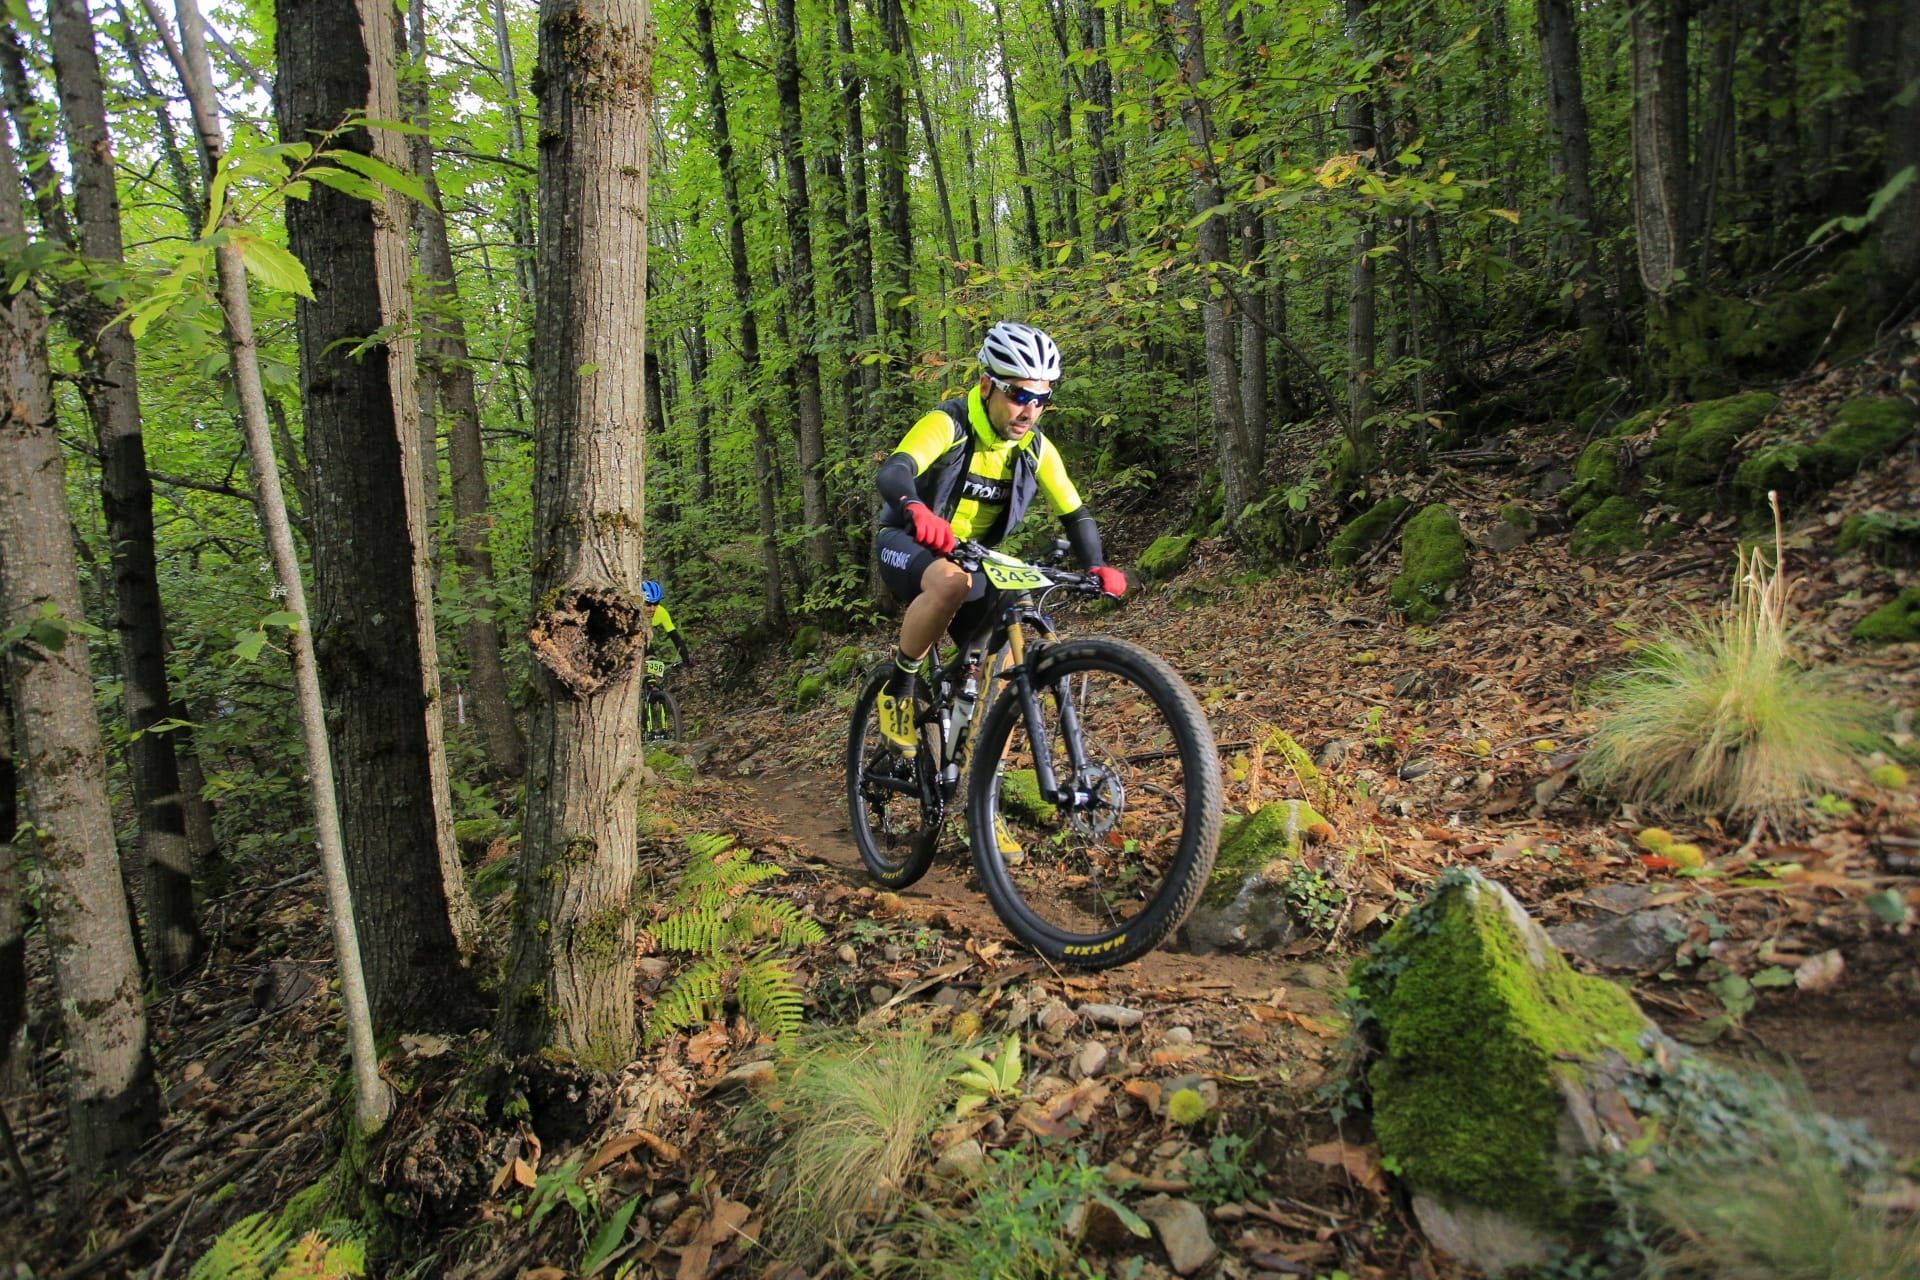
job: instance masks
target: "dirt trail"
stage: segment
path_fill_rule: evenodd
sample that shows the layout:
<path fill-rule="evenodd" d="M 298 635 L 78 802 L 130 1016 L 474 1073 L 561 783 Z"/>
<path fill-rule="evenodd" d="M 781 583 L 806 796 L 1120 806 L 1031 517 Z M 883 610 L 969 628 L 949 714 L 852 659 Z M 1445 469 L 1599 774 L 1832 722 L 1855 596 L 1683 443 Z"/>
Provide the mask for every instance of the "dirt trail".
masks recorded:
<path fill-rule="evenodd" d="M 753 775 L 749 780 L 761 805 L 806 855 L 835 869 L 853 886 L 872 885 L 853 841 L 846 815 L 842 778 L 809 771 L 773 771 Z M 1091 981 L 1089 995 L 1108 974 L 1115 989 L 1174 985 L 1255 993 L 1285 987 L 1296 991 L 1304 987 L 1326 987 L 1325 965 L 1305 966 L 1284 957 L 1217 953 L 1203 956 L 1161 948 L 1133 964 L 1111 971 L 1081 975 Z M 908 904 L 937 905 L 951 918 L 959 931 L 983 940 L 996 939 L 1015 945 L 981 890 L 973 872 L 960 819 L 951 817 L 936 860 L 925 878 L 899 894 Z"/>

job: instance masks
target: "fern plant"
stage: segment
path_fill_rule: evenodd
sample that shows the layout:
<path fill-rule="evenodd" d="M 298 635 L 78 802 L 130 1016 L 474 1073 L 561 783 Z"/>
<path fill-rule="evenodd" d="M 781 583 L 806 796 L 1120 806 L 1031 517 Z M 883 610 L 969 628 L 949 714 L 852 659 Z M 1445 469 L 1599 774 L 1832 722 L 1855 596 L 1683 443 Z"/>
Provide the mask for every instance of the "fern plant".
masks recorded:
<path fill-rule="evenodd" d="M 364 1245 L 356 1239 L 334 1240 L 318 1231 L 309 1231 L 297 1239 L 276 1219 L 258 1212 L 241 1219 L 221 1233 L 193 1265 L 188 1280 L 345 1280 L 366 1275 Z"/>
<path fill-rule="evenodd" d="M 803 998 L 780 954 L 786 949 L 824 942 L 824 930 L 790 901 L 755 893 L 756 887 L 785 873 L 776 865 L 752 862 L 750 851 L 735 848 L 731 835 L 702 833 L 686 838 L 690 858 L 670 903 L 670 912 L 648 931 L 656 948 L 697 957 L 666 989 L 648 1016 L 646 1033 L 649 1044 L 723 1014 L 730 1000 L 755 1026 L 785 1044 L 799 1031 L 803 1018 Z"/>

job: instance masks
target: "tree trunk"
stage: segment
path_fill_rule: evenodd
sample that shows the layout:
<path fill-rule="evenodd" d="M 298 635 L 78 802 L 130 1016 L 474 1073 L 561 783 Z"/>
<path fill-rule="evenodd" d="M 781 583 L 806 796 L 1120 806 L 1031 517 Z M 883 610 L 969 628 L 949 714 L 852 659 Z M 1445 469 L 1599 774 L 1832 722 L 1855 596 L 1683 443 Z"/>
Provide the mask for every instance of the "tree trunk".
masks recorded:
<path fill-rule="evenodd" d="M 911 77 L 913 94 L 926 143 L 928 159 L 934 178 L 938 203 L 949 254 L 949 265 L 942 275 L 943 281 L 950 274 L 958 275 L 954 264 L 960 260 L 956 227 L 937 136 L 934 130 L 918 60 L 911 39 L 911 31 L 902 11 L 900 24 L 901 46 Z"/>
<path fill-rule="evenodd" d="M 696 501 L 703 506 L 711 502 L 714 493 L 711 459 L 711 410 L 710 393 L 706 383 L 709 359 L 708 346 L 703 322 L 697 321 L 685 337 L 689 364 L 689 379 L 694 389 L 695 413 L 695 439 Z"/>
<path fill-rule="evenodd" d="M 855 55 L 849 0 L 833 0 L 841 82 L 841 103 L 847 131 L 849 212 L 848 220 L 852 243 L 854 330 L 857 345 L 864 351 L 872 352 L 878 332 L 874 295 L 873 249 L 868 202 L 867 145 L 861 105 L 862 87 Z M 853 414 L 852 438 L 864 441 L 873 427 L 874 399 L 879 389 L 879 362 L 862 359 L 859 364 L 862 397 Z"/>
<path fill-rule="evenodd" d="M 1630 25 L 1632 72 L 1631 146 L 1633 159 L 1632 188 L 1640 280 L 1645 289 L 1657 298 L 1667 293 L 1687 254 L 1688 209 L 1686 18 L 1680 0 L 1648 0 L 1632 10 Z"/>
<path fill-rule="evenodd" d="M 1591 273 L 1594 208 L 1590 180 L 1590 135 L 1581 77 L 1578 32 L 1571 0 L 1536 0 L 1536 28 L 1546 89 L 1548 122 L 1554 144 L 1547 150 L 1549 170 L 1557 184 L 1557 211 L 1573 225 L 1557 250 L 1561 262 L 1571 267 L 1575 310 L 1582 328 L 1596 330 L 1604 324 L 1604 312 Z"/>
<path fill-rule="evenodd" d="M 1227 294 L 1213 278 L 1214 270 L 1231 268 L 1226 219 L 1208 214 L 1223 202 L 1220 178 L 1214 156 L 1212 129 L 1200 94 L 1207 75 L 1203 26 L 1192 0 L 1173 0 L 1172 12 L 1182 46 L 1178 55 L 1183 89 L 1181 104 L 1194 170 L 1192 201 L 1198 222 L 1197 245 L 1204 292 L 1201 305 L 1210 411 L 1216 463 L 1221 473 L 1227 523 L 1232 527 L 1254 495 L 1256 476 L 1250 464 Z"/>
<path fill-rule="evenodd" d="M 9 675 L 5 661 L 0 659 L 0 1098 L 25 1091 L 19 1052 L 27 1019 L 25 879 L 16 840 L 19 834 L 18 775 L 12 741 L 12 701 Z"/>
<path fill-rule="evenodd" d="M 1890 181 L 1912 168 L 1914 172 L 1904 189 L 1887 204 L 1874 228 L 1885 276 L 1882 292 L 1888 300 L 1900 300 L 1920 279 L 1920 93 L 1909 93 L 1888 110 L 1884 179 Z M 1900 24 L 1896 80 L 1910 88 L 1920 82 L 1920 22 L 1908 21 Z"/>
<path fill-rule="evenodd" d="M 736 304 L 740 311 L 740 344 L 750 421 L 754 426 L 755 473 L 764 479 L 774 474 L 773 436 L 759 385 L 762 375 L 753 283 L 745 237 L 745 213 L 739 193 L 725 92 L 715 43 L 711 0 L 696 0 L 695 12 L 700 54 L 707 81 L 713 144 L 721 176 L 727 218 L 731 276 Z M 783 631 L 788 622 L 778 542 L 778 516 L 772 484 L 757 484 L 766 619 L 770 627 Z"/>
<path fill-rule="evenodd" d="M 631 902 L 641 768 L 639 662 L 648 624 L 641 602 L 643 506 L 643 409 L 648 121 L 654 36 L 645 0 L 544 0 L 540 21 L 540 168 L 539 325 L 535 340 L 534 653 L 541 669 L 531 725 L 532 761 L 511 961 L 497 1040 L 507 1055 L 553 1051 L 595 1070 L 617 1071 L 637 1050 L 632 985 L 635 927 Z"/>
<path fill-rule="evenodd" d="M 375 1024 L 383 1033 L 471 1026 L 478 997 L 461 953 L 474 921 L 452 834 L 422 502 L 404 210 L 392 196 L 379 207 L 315 182 L 309 200 L 288 202 L 288 248 L 307 265 L 315 296 L 296 303 L 306 447 L 313 480 L 314 638 L 334 739 L 348 871 Z M 281 0 L 277 7 L 277 117 L 284 141 L 309 139 L 358 111 L 377 121 L 396 118 L 394 18 L 391 0 Z M 333 145 L 404 167 L 403 144 L 391 131 L 359 128 L 336 136 Z M 353 348 L 385 325 L 388 340 Z"/>
<path fill-rule="evenodd" d="M 780 145 L 787 184 L 787 219 L 793 255 L 789 284 L 790 303 L 801 339 L 794 345 L 799 460 L 808 567 L 815 578 L 832 570 L 835 554 L 826 487 L 825 456 L 819 361 L 815 346 L 816 320 L 810 198 L 802 146 L 802 125 L 795 0 L 775 0 L 776 82 L 780 127 Z"/>
<path fill-rule="evenodd" d="M 193 903 L 192 869 L 173 737 L 150 729 L 172 715 L 166 671 L 167 648 L 156 565 L 151 485 L 147 471 L 134 342 L 126 325 L 111 323 L 118 306 L 85 288 L 66 292 L 83 375 L 80 383 L 102 456 L 102 501 L 112 561 L 125 710 L 130 735 L 126 753 L 144 863 L 147 957 L 157 977 L 171 980 L 195 963 L 205 946 Z M 120 213 L 94 33 L 84 0 L 53 0 L 48 9 L 55 72 L 74 177 L 75 249 L 90 263 L 102 264 L 105 287 L 124 266 Z"/>
<path fill-rule="evenodd" d="M 1700 4 L 1701 19 L 1710 32 L 1709 63 L 1710 84 L 1707 89 L 1703 124 L 1694 150 L 1694 173 L 1700 192 L 1690 203 L 1689 239 L 1695 249 L 1689 266 L 1694 277 L 1704 277 L 1712 269 L 1714 249 L 1714 218 L 1722 169 L 1732 169 L 1734 140 L 1734 88 L 1735 62 L 1740 32 L 1740 6 L 1723 0 L 1714 4 Z"/>
<path fill-rule="evenodd" d="M 905 21 L 899 0 L 872 0 L 875 17 L 881 28 L 887 51 L 887 71 L 880 77 L 876 96 L 877 140 L 879 155 L 882 224 L 891 282 L 883 288 L 881 309 L 893 334 L 892 353 L 896 359 L 905 359 L 913 328 L 913 312 L 897 303 L 915 292 L 912 282 L 913 251 L 910 195 L 906 181 L 910 165 L 905 82 L 900 70 L 905 60 L 903 29 Z"/>
<path fill-rule="evenodd" d="M 42 920 L 61 1007 L 70 1104 L 69 1150 L 74 1185 L 119 1169 L 158 1128 L 159 1109 L 131 922 L 121 881 L 106 788 L 104 748 L 95 716 L 87 639 L 74 628 L 84 617 L 66 500 L 64 458 L 56 435 L 45 321 L 32 288 L 0 285 L 0 368 L 5 370 L 6 412 L 0 416 L 0 629 L 27 628 L 24 638 L 0 651 L 15 704 L 19 765 L 42 885 Z M 22 244 L 25 230 L 19 202 L 21 187 L 10 144 L 0 130 L 0 239 Z"/>
<path fill-rule="evenodd" d="M 431 139 L 424 135 L 412 139 L 415 170 L 430 199 L 414 207 L 426 314 L 420 349 L 420 366 L 431 370 L 446 417 L 456 560 L 466 592 L 476 599 L 460 629 L 476 720 L 487 748 L 489 769 L 499 778 L 517 781 L 524 773 L 524 743 L 514 717 L 498 628 L 493 611 L 496 583 L 488 536 L 493 526 L 480 414 L 447 226 L 438 189 Z M 412 0 L 412 22 L 423 33 L 426 0 Z M 424 68 L 424 49 L 416 56 Z"/>
<path fill-rule="evenodd" d="M 381 1079 L 340 830 L 332 764 L 303 579 L 282 490 L 260 370 L 245 265 L 239 249 L 228 239 L 215 249 L 218 294 L 258 515 L 284 604 L 295 620 L 289 635 L 289 649 L 304 742 L 318 848 L 340 978 L 340 989 L 354 1081 L 356 1123 L 364 1134 L 378 1131 L 392 1111 L 392 1092 Z M 203 34 L 205 28 L 195 0 L 175 0 L 181 33 L 175 43 L 155 0 L 143 0 L 143 7 L 165 43 L 189 102 L 204 172 L 217 172 L 226 149 Z M 232 227 L 230 208 L 220 221 L 222 230 Z"/>
<path fill-rule="evenodd" d="M 1029 265 L 1037 270 L 1040 266 L 1042 242 L 1016 97 L 1010 59 L 1006 53 L 1007 46 L 1001 0 L 994 0 L 995 33 L 1001 71 L 1003 92 L 1015 158 L 1017 180 L 1024 208 L 1024 217 L 1022 246 Z"/>
<path fill-rule="evenodd" d="M 1372 252 L 1377 239 L 1372 215 L 1363 208 L 1358 214 L 1361 224 L 1350 264 L 1347 343 L 1348 351 L 1348 437 L 1357 449 L 1356 464 L 1369 466 L 1374 430 L 1368 425 L 1374 410 L 1373 384 L 1377 359 L 1375 270 Z M 1374 122 L 1371 88 L 1352 95 L 1348 102 L 1349 147 L 1354 152 L 1378 151 L 1379 143 Z M 1366 31 L 1369 0 L 1346 0 L 1346 30 L 1356 50 L 1365 50 L 1371 43 Z"/>
<path fill-rule="evenodd" d="M 1120 157 L 1110 140 L 1113 114 L 1112 73 L 1103 53 L 1106 45 L 1105 8 L 1096 0 L 1081 0 L 1082 43 L 1096 55 L 1086 70 L 1086 88 L 1090 107 L 1086 119 L 1092 157 L 1090 184 L 1094 200 L 1096 245 L 1114 250 L 1125 246 L 1125 224 L 1114 204 L 1114 192 L 1121 182 Z"/>
<path fill-rule="evenodd" d="M 502 92 L 514 159 L 524 161 L 528 151 L 510 29 L 504 0 L 490 0 L 489 11 L 496 47 Z M 536 251 L 536 235 L 532 206 L 524 182 L 509 177 L 512 194 L 512 224 L 515 240 L 513 259 L 514 275 L 524 317 L 535 316 L 534 287 L 534 266 Z"/>

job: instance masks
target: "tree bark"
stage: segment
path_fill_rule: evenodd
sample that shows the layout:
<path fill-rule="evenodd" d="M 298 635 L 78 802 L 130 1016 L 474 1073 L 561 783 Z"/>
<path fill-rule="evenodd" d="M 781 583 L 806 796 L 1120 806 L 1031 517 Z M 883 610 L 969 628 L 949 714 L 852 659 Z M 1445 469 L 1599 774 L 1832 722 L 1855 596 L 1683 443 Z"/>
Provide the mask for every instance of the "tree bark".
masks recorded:
<path fill-rule="evenodd" d="M 1909 92 L 1904 101 L 1897 102 L 1888 110 L 1884 180 L 1891 182 L 1910 169 L 1914 170 L 1905 188 L 1888 203 L 1875 226 L 1879 252 L 1886 275 L 1882 292 L 1889 301 L 1901 299 L 1920 279 L 1920 93 Z M 1910 88 L 1920 82 L 1920 22 L 1908 21 L 1900 24 L 1896 80 Z"/>
<path fill-rule="evenodd" d="M 304 585 L 282 490 L 261 375 L 245 265 L 239 249 L 228 239 L 214 250 L 218 294 L 258 515 L 286 610 L 294 616 L 289 645 L 330 926 L 340 972 L 340 990 L 354 1082 L 356 1123 L 364 1134 L 378 1131 L 392 1111 L 392 1092 L 380 1076 L 339 823 L 333 771 Z M 166 46 L 190 105 L 203 172 L 216 173 L 226 149 L 203 34 L 205 28 L 195 0 L 175 0 L 181 34 L 175 42 L 155 0 L 143 0 L 143 7 Z M 219 223 L 224 230 L 233 227 L 230 207 Z"/>
<path fill-rule="evenodd" d="M 637 1048 L 632 983 L 635 926 L 631 901 L 641 769 L 640 697 L 646 614 L 641 601 L 644 473 L 644 376 L 648 122 L 654 41 L 646 0 L 543 0 L 540 18 L 540 169 L 539 324 L 535 342 L 534 651 L 539 667 L 530 736 L 532 755 L 510 971 L 496 1041 L 506 1054 L 555 1052 L 594 1070 L 613 1071 L 629 1062 Z"/>
<path fill-rule="evenodd" d="M 878 332 L 874 291 L 873 249 L 868 197 L 867 144 L 861 105 L 862 86 L 855 54 L 849 0 L 834 0 L 842 107 L 847 135 L 848 159 L 848 221 L 852 244 L 854 331 L 857 345 L 865 352 L 872 352 Z M 859 362 L 861 398 L 853 414 L 853 439 L 865 440 L 873 425 L 874 399 L 879 389 L 879 362 L 863 359 Z"/>
<path fill-rule="evenodd" d="M 476 599 L 460 629 L 476 720 L 487 748 L 489 769 L 499 778 L 516 781 L 524 775 L 525 748 L 513 711 L 498 626 L 492 608 L 497 586 L 488 538 L 493 525 L 483 435 L 470 353 L 446 221 L 438 188 L 431 138 L 423 134 L 412 139 L 414 166 L 430 200 L 415 207 L 424 311 L 419 364 L 434 372 L 439 401 L 446 416 L 456 562 L 467 593 Z M 423 49 L 415 55 L 424 69 L 424 0 L 412 0 L 411 15 Z"/>
<path fill-rule="evenodd" d="M 1350 262 L 1347 341 L 1348 353 L 1348 437 L 1362 455 L 1370 455 L 1374 432 L 1368 423 L 1374 412 L 1373 384 L 1377 360 L 1375 267 L 1372 253 L 1377 237 L 1371 213 L 1363 209 L 1358 213 L 1361 225 Z M 1352 95 L 1347 104 L 1350 149 L 1357 154 L 1379 150 L 1371 88 Z M 1364 50 L 1371 44 L 1367 32 L 1369 0 L 1346 0 L 1346 31 L 1356 50 Z M 1366 466 L 1368 457 L 1362 456 L 1355 461 Z"/>
<path fill-rule="evenodd" d="M 711 0 L 696 0 L 695 12 L 701 58 L 707 81 L 713 143 L 720 171 L 728 224 L 729 255 L 735 300 L 740 312 L 740 343 L 749 416 L 754 427 L 755 473 L 764 478 L 774 474 L 773 436 L 759 385 L 762 375 L 752 276 L 746 247 L 745 212 L 740 199 L 726 101 L 715 42 Z M 778 543 L 778 516 L 775 504 L 775 485 L 757 484 L 766 619 L 770 627 L 783 631 L 788 622 Z"/>
<path fill-rule="evenodd" d="M 802 144 L 802 122 L 795 0 L 775 0 L 776 80 L 781 150 L 787 185 L 787 217 L 792 254 L 788 294 L 800 340 L 794 344 L 794 374 L 797 385 L 796 419 L 806 551 L 809 570 L 817 578 L 832 569 L 835 553 L 826 488 L 824 436 L 819 361 L 815 348 L 816 314 L 811 223 L 812 211 Z"/>
<path fill-rule="evenodd" d="M 0 1096 L 21 1092 L 24 1074 L 20 1069 L 18 1049 L 27 1020 L 25 879 L 16 841 L 19 833 L 18 774 L 12 739 L 13 714 L 9 675 L 5 661 L 0 661 Z"/>
<path fill-rule="evenodd" d="M 913 241 L 910 194 L 906 179 L 910 166 L 905 77 L 899 72 L 907 58 L 904 33 L 905 17 L 900 0 L 872 0 L 888 54 L 886 73 L 880 77 L 876 101 L 882 217 L 891 283 L 884 288 L 882 309 L 893 337 L 892 353 L 897 360 L 906 359 L 914 326 L 912 308 L 900 305 L 900 300 L 913 294 Z"/>
<path fill-rule="evenodd" d="M 1203 25 L 1192 0 L 1173 0 L 1172 12 L 1182 46 L 1179 55 L 1182 90 L 1180 110 L 1185 123 L 1194 171 L 1192 201 L 1199 223 L 1196 234 L 1203 293 L 1201 304 L 1208 390 L 1215 458 L 1221 474 L 1227 522 L 1231 528 L 1252 498 L 1256 478 L 1250 463 L 1227 293 L 1213 277 L 1214 270 L 1231 268 L 1227 220 L 1215 211 L 1224 201 L 1214 151 L 1212 130 L 1203 99 L 1207 74 Z"/>
<path fill-rule="evenodd" d="M 1593 330 L 1604 325 L 1604 312 L 1590 273 L 1594 224 L 1594 206 L 1590 180 L 1590 134 L 1581 76 L 1578 35 L 1572 0 L 1536 0 L 1536 28 L 1547 98 L 1547 117 L 1554 144 L 1547 151 L 1549 171 L 1557 183 L 1556 210 L 1573 225 L 1557 250 L 1561 261 L 1571 268 L 1575 311 L 1582 328 Z"/>
<path fill-rule="evenodd" d="M 193 903 L 192 870 L 174 739 L 151 728 L 172 715 L 166 672 L 167 645 L 158 583 L 151 486 L 147 470 L 134 341 L 125 323 L 111 323 L 117 308 L 108 292 L 124 264 L 120 212 L 94 32 L 84 0 L 52 0 L 48 10 L 55 74 L 74 177 L 75 250 L 103 271 L 96 287 L 63 291 L 67 321 L 77 343 L 83 376 L 80 383 L 101 453 L 102 500 L 112 563 L 128 742 L 126 753 L 143 857 L 148 960 L 156 975 L 169 981 L 194 964 L 205 947 Z"/>
<path fill-rule="evenodd" d="M 1631 145 L 1633 162 L 1632 188 L 1640 280 L 1645 289 L 1657 298 L 1667 293 L 1687 256 L 1688 198 L 1686 22 L 1681 0 L 1648 0 L 1632 9 L 1630 24 L 1632 71 Z"/>
<path fill-rule="evenodd" d="M 478 1013 L 477 991 L 461 955 L 475 922 L 452 834 L 423 511 L 404 210 L 395 196 L 374 205 L 314 182 L 310 200 L 288 202 L 288 248 L 307 265 L 315 296 L 296 303 L 305 434 L 313 491 L 314 639 L 334 737 L 348 871 L 375 1024 L 384 1033 L 469 1027 Z M 310 139 L 358 111 L 377 121 L 396 118 L 394 9 L 389 0 L 281 0 L 277 5 L 277 117 L 283 141 Z M 404 145 L 391 131 L 356 128 L 337 135 L 331 144 L 405 168 Z"/>
<path fill-rule="evenodd" d="M 87 639 L 73 627 L 85 619 L 66 502 L 64 460 L 56 434 L 44 320 L 32 287 L 0 286 L 0 369 L 4 370 L 5 413 L 0 416 L 0 629 L 30 628 L 22 639 L 0 651 L 15 704 L 20 769 L 42 883 L 42 919 L 63 1016 L 64 1054 L 69 1076 L 69 1151 L 75 1184 L 119 1168 L 158 1128 L 159 1108 L 131 921 L 121 880 L 106 789 L 104 748 L 95 716 Z M 0 242 L 22 244 L 25 230 L 19 202 L 20 181 L 9 142 L 0 130 Z"/>

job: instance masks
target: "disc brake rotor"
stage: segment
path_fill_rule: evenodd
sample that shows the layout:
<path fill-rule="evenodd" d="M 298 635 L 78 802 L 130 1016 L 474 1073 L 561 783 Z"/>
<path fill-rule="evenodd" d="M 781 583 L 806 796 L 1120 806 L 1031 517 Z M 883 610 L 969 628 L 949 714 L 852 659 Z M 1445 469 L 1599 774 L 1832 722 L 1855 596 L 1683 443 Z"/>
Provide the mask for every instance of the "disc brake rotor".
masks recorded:
<path fill-rule="evenodd" d="M 1087 769 L 1082 782 L 1092 798 L 1086 805 L 1073 808 L 1067 815 L 1070 828 L 1083 837 L 1098 837 L 1104 835 L 1116 826 L 1125 808 L 1125 790 L 1119 778 L 1103 767 L 1094 764 Z"/>

